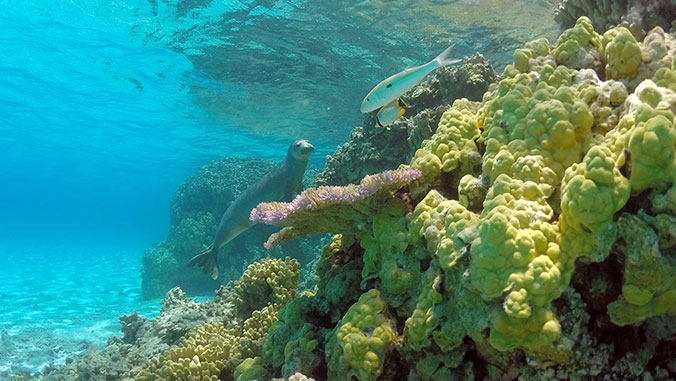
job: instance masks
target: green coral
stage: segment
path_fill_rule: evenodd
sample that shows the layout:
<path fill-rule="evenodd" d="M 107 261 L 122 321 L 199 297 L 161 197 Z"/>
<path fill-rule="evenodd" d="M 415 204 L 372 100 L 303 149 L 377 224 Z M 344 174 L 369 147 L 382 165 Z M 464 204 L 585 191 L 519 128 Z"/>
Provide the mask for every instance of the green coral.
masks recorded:
<path fill-rule="evenodd" d="M 241 362 L 236 368 L 234 374 L 234 381 L 254 381 L 268 379 L 269 377 L 267 370 L 266 370 L 264 361 L 259 356 L 254 358 L 248 358 Z"/>
<path fill-rule="evenodd" d="M 559 64 L 563 64 L 569 67 L 580 68 L 587 66 L 598 60 L 592 48 L 597 48 L 601 45 L 600 36 L 595 32 L 590 19 L 583 16 L 578 19 L 574 27 L 563 32 L 557 41 L 554 48 L 553 55 Z"/>
<path fill-rule="evenodd" d="M 415 350 L 419 350 L 431 344 L 430 338 L 432 333 L 437 326 L 439 317 L 435 312 L 435 307 L 443 300 L 442 295 L 438 290 L 440 289 L 441 275 L 433 271 L 428 271 L 424 277 L 421 286 L 421 291 L 413 313 L 406 321 L 404 332 L 404 337 L 411 348 Z"/>
<path fill-rule="evenodd" d="M 660 314 L 676 312 L 676 268 L 661 247 L 669 243 L 672 228 L 676 222 L 676 218 L 666 215 L 660 215 L 653 217 L 643 214 L 639 216 L 626 214 L 619 219 L 620 235 L 624 240 L 625 269 L 622 293 L 618 300 L 608 305 L 608 313 L 613 322 L 619 325 L 635 323 Z"/>
<path fill-rule="evenodd" d="M 376 380 L 383 370 L 383 365 L 385 357 L 394 346 L 397 339 L 395 325 L 387 316 L 387 304 L 376 289 L 371 289 L 360 297 L 358 302 L 351 307 L 331 335 L 329 346 L 334 350 L 329 361 L 329 378 L 337 380 L 349 380 L 354 376 L 363 381 Z"/>
<path fill-rule="evenodd" d="M 298 371 L 307 374 L 312 374 L 323 361 L 323 354 L 319 347 L 323 342 L 323 336 L 320 328 L 311 323 L 307 322 L 307 314 L 311 312 L 313 299 L 309 296 L 302 296 L 291 301 L 279 311 L 279 320 L 272 325 L 269 331 L 268 336 L 263 347 L 263 354 L 266 361 L 275 367 L 281 368 L 282 377 L 288 377 Z"/>
<path fill-rule="evenodd" d="M 623 27 L 616 27 L 604 33 L 602 41 L 604 58 L 606 62 L 606 73 L 609 79 L 619 79 L 627 77 L 631 77 L 635 75 L 641 63 L 641 50 L 638 43 L 629 30 Z"/>
<path fill-rule="evenodd" d="M 420 279 L 419 268 L 419 259 L 406 250 L 408 246 L 408 239 L 406 227 L 406 221 L 404 217 L 406 210 L 402 203 L 394 201 L 373 218 L 373 234 L 364 234 L 360 242 L 365 251 L 363 256 L 364 266 L 362 271 L 363 285 L 371 273 L 375 273 L 382 282 L 384 288 L 391 294 L 402 294 L 416 285 Z"/>

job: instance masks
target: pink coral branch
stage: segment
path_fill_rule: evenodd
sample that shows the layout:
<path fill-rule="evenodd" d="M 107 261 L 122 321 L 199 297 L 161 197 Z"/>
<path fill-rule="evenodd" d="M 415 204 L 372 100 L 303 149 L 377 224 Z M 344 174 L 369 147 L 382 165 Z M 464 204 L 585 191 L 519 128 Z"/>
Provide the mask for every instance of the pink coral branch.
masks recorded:
<path fill-rule="evenodd" d="M 250 214 L 250 221 L 258 223 L 264 223 L 270 225 L 283 225 L 287 217 L 306 211 L 311 211 L 328 205 L 339 204 L 348 204 L 368 198 L 385 187 L 400 187 L 418 179 L 422 176 L 422 172 L 416 169 L 406 169 L 404 170 L 392 170 L 364 177 L 359 185 L 335 186 L 325 186 L 307 189 L 289 203 L 272 202 L 259 204 Z"/>

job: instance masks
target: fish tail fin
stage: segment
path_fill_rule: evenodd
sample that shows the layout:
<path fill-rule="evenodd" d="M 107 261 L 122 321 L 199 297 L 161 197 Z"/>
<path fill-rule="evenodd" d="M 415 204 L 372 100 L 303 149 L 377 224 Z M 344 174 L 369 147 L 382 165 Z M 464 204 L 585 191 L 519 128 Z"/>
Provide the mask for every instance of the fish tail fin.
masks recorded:
<path fill-rule="evenodd" d="M 449 57 L 454 47 L 454 44 L 452 44 L 441 53 L 434 59 L 439 65 L 439 66 L 443 66 L 450 65 L 456 63 L 463 61 L 462 60 Z"/>
<path fill-rule="evenodd" d="M 218 264 L 217 259 L 218 249 L 213 250 L 215 246 L 211 245 L 206 248 L 195 255 L 188 263 L 189 266 L 196 266 L 201 267 L 204 273 L 209 275 L 215 280 L 218 278 L 219 274 Z"/>

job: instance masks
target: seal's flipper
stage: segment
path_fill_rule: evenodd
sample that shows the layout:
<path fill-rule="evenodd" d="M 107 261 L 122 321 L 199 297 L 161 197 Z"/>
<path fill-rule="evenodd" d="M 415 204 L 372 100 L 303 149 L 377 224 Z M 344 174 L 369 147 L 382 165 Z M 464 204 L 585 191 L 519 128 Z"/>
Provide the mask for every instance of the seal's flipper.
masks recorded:
<path fill-rule="evenodd" d="M 204 273 L 209 275 L 215 280 L 218 278 L 219 274 L 217 259 L 218 250 L 214 250 L 213 245 L 211 245 L 206 248 L 195 255 L 188 263 L 189 266 L 197 266 L 201 267 Z"/>

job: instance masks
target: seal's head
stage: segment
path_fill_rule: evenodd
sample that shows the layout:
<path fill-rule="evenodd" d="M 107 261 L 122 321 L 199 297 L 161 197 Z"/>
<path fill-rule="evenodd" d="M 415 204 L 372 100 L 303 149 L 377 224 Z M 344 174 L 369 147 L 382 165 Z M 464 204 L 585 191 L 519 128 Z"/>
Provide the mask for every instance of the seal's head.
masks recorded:
<path fill-rule="evenodd" d="M 297 140 L 290 145 L 288 153 L 288 156 L 296 160 L 301 161 L 307 161 L 314 150 L 314 146 L 308 142 L 310 141 L 303 139 Z"/>

